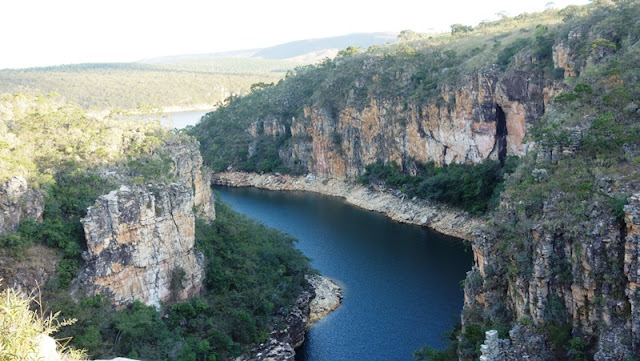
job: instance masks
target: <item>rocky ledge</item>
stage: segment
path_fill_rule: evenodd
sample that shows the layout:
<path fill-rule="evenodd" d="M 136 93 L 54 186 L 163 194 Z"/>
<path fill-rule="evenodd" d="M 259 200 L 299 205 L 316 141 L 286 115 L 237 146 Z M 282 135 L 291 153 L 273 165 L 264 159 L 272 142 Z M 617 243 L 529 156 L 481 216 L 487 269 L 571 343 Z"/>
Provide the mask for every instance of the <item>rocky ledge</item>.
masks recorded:
<path fill-rule="evenodd" d="M 305 176 L 295 176 L 276 174 L 261 174 L 242 172 L 221 172 L 212 174 L 212 184 L 240 187 L 247 186 L 271 190 L 308 191 L 325 195 L 341 197 L 348 203 L 355 205 L 361 208 L 382 213 L 395 221 L 427 227 L 444 234 L 465 239 L 471 239 L 473 231 L 483 225 L 483 221 L 470 215 L 464 211 L 452 208 L 439 203 L 415 198 L 410 199 L 401 193 L 382 189 L 376 189 L 350 183 L 344 180 L 318 177 L 312 174 Z"/>
<path fill-rule="evenodd" d="M 337 308 L 341 303 L 342 296 L 340 287 L 336 285 L 333 281 L 325 277 L 317 275 L 306 276 L 307 280 L 315 290 L 316 295 L 311 302 L 310 307 L 310 313 L 308 322 L 309 326 L 310 324 L 319 320 Z"/>
<path fill-rule="evenodd" d="M 295 349 L 303 344 L 306 331 L 311 324 L 334 310 L 340 305 L 341 295 L 340 288 L 332 281 L 322 276 L 314 275 L 305 277 L 310 285 L 309 289 L 305 290 L 296 301 L 296 306 L 288 313 L 282 314 L 274 330 L 270 335 L 269 339 L 253 348 L 249 353 L 239 357 L 234 361 L 293 361 L 295 356 Z"/>

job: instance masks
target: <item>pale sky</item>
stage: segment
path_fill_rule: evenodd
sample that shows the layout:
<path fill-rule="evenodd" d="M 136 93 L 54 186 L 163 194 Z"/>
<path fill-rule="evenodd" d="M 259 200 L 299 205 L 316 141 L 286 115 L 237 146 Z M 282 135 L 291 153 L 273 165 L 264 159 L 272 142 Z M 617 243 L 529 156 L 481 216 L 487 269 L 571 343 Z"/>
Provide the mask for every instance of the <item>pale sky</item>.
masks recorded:
<path fill-rule="evenodd" d="M 447 31 L 453 22 L 476 26 L 481 20 L 496 19 L 499 11 L 511 15 L 544 10 L 550 0 L 487 0 L 479 1 L 457 0 L 395 0 L 383 2 L 372 0 L 224 0 L 183 0 L 177 1 L 151 0 L 0 0 L 0 69 L 89 62 L 127 62 L 158 56 L 203 53 L 266 47 L 291 41 L 366 32 L 400 31 L 407 29 L 419 32 Z M 559 9 L 571 4 L 586 4 L 589 0 L 555 0 L 552 5 Z"/>

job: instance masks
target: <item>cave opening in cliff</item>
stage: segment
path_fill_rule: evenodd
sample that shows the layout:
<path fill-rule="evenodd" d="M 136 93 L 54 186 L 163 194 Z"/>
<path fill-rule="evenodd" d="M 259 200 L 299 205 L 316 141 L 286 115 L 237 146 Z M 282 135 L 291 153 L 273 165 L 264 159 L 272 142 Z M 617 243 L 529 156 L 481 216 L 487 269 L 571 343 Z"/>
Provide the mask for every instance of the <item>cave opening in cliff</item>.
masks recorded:
<path fill-rule="evenodd" d="M 498 159 L 502 165 L 503 167 L 507 152 L 507 133 L 506 116 L 501 106 L 496 103 L 496 123 L 495 146 L 498 152 Z"/>

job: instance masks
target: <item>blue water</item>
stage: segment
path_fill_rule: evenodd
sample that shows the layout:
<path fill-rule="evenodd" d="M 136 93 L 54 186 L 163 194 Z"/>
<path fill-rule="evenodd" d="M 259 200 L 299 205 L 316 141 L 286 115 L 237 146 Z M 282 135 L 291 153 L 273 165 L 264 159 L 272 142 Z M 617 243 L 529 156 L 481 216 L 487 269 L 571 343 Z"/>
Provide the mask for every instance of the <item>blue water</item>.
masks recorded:
<path fill-rule="evenodd" d="M 298 248 L 312 260 L 312 266 L 328 277 L 337 281 L 343 291 L 343 304 L 335 311 L 314 325 L 309 331 L 304 345 L 297 350 L 296 361 L 412 360 L 412 352 L 426 344 L 440 348 L 446 344 L 441 335 L 458 321 L 463 302 L 463 295 L 460 284 L 472 264 L 472 254 L 460 240 L 438 234 L 420 227 L 397 223 L 380 214 L 363 210 L 347 204 L 340 199 L 301 192 L 276 192 L 247 188 L 215 187 L 223 200 L 231 204 L 235 210 L 257 219 L 268 225 L 287 232 L 299 239 Z"/>

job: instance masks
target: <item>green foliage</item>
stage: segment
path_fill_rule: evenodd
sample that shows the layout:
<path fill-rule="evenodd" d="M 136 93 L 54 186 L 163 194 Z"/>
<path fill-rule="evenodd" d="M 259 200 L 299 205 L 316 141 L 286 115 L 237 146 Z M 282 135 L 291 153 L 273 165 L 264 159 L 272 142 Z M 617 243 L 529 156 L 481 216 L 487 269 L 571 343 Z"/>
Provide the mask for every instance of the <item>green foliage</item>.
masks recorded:
<path fill-rule="evenodd" d="M 451 331 L 444 334 L 443 337 L 447 339 L 449 343 L 445 349 L 441 351 L 431 347 L 425 346 L 420 349 L 413 352 L 414 361 L 456 361 L 459 359 L 457 354 L 458 348 L 458 337 L 461 333 L 461 324 L 456 324 Z"/>
<path fill-rule="evenodd" d="M 217 201 L 216 206 L 217 220 L 209 225 L 199 220 L 196 224 L 196 246 L 206 257 L 205 289 L 200 296 L 186 302 L 167 305 L 160 311 L 137 302 L 123 310 L 114 311 L 107 298 L 102 296 L 86 298 L 77 303 L 55 289 L 51 289 L 50 307 L 60 309 L 65 316 L 77 318 L 78 322 L 66 330 L 64 335 L 82 335 L 71 342 L 76 346 L 86 348 L 93 357 L 109 357 L 126 355 L 142 359 L 165 360 L 227 360 L 239 355 L 246 347 L 264 340 L 273 323 L 279 321 L 307 285 L 304 275 L 311 272 L 308 261 L 294 246 L 292 237 L 232 211 L 227 204 Z M 172 278 L 172 291 L 178 291 L 184 272 L 176 268 Z"/>
<path fill-rule="evenodd" d="M 500 191 L 500 186 L 506 174 L 513 172 L 518 162 L 516 157 L 508 157 L 505 167 L 501 167 L 499 162 L 487 160 L 477 165 L 469 165 L 453 163 L 444 168 L 436 167 L 432 162 L 425 165 L 418 164 L 419 172 L 414 176 L 404 172 L 395 162 L 385 164 L 378 162 L 367 165 L 365 173 L 357 179 L 361 184 L 372 184 L 382 182 L 391 187 L 396 188 L 411 196 L 440 201 L 463 209 L 471 213 L 480 214 L 490 210 L 490 205 L 496 205 L 496 190 Z"/>
<path fill-rule="evenodd" d="M 454 24 L 450 26 L 451 30 L 451 34 L 453 35 L 457 34 L 466 33 L 473 31 L 473 28 L 474 27 L 461 24 Z"/>
<path fill-rule="evenodd" d="M 60 321 L 58 313 L 47 315 L 38 313 L 29 308 L 35 300 L 15 291 L 11 288 L 6 288 L 0 295 L 0 341 L 0 359 L 8 361 L 28 360 L 37 359 L 35 354 L 41 335 L 49 336 L 57 332 L 60 328 L 73 324 L 75 320 L 64 320 Z M 80 360 L 86 358 L 83 351 L 68 347 L 58 348 L 59 355 L 66 360 Z"/>
<path fill-rule="evenodd" d="M 502 49 L 498 54 L 498 64 L 505 68 L 509 66 L 513 61 L 513 57 L 523 49 L 528 46 L 531 42 L 531 40 L 527 38 L 517 38 L 514 42 L 507 46 Z"/>
<path fill-rule="evenodd" d="M 62 257 L 57 270 L 59 287 L 67 287 L 80 266 L 80 255 L 85 247 L 84 232 L 79 220 L 86 214 L 86 208 L 93 204 L 96 198 L 110 189 L 110 185 L 105 179 L 93 174 L 73 163 L 67 163 L 59 169 L 58 173 L 54 177 L 54 182 L 46 187 L 45 209 L 43 215 L 43 222 L 39 224 L 32 219 L 28 219 L 21 221 L 17 232 L 0 236 L 0 245 L 11 248 L 19 255 L 25 247 L 40 243 L 60 250 Z"/>

